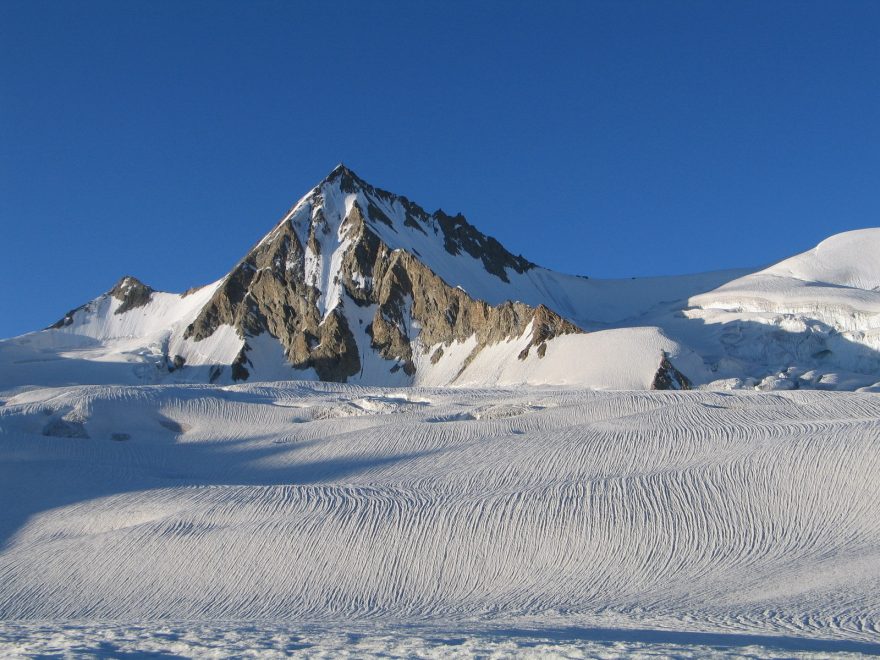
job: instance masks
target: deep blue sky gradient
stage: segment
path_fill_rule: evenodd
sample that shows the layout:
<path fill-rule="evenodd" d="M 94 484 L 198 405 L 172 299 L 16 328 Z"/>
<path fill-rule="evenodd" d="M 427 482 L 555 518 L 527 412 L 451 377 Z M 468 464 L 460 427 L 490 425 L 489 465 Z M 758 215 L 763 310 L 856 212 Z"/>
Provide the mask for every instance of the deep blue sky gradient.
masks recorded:
<path fill-rule="evenodd" d="M 880 222 L 880 2 L 841 2 L 219 2 L 124 2 L 5 0 L 0 5 L 0 305 L 0 337 L 37 329 L 107 289 L 127 272 L 158 288 L 177 291 L 221 277 L 285 210 L 341 160 L 373 184 L 406 195 L 428 208 L 459 212 L 514 251 L 550 268 L 598 277 L 644 276 L 767 263 L 808 248 L 830 234 Z"/>

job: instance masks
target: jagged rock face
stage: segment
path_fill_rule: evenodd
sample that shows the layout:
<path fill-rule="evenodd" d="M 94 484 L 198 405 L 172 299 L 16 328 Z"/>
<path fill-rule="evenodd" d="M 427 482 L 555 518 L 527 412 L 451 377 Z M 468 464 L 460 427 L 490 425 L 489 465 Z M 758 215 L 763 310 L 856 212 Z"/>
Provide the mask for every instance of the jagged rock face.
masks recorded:
<path fill-rule="evenodd" d="M 379 349 L 384 357 L 405 362 L 404 369 L 412 368 L 412 337 L 407 334 L 408 314 L 420 327 L 419 344 L 424 348 L 466 340 L 474 335 L 478 341 L 473 355 L 487 345 L 521 336 L 532 322 L 533 328 L 530 346 L 536 346 L 557 335 L 580 332 L 579 328 L 541 305 L 537 309 L 521 303 L 506 302 L 495 306 L 473 299 L 460 289 L 451 287 L 410 254 L 400 250 L 389 253 L 381 243 L 373 265 L 372 275 L 373 287 L 369 301 L 378 305 L 371 329 L 375 347 Z"/>
<path fill-rule="evenodd" d="M 674 366 L 669 359 L 668 353 L 663 352 L 660 364 L 651 384 L 651 390 L 688 390 L 692 389 L 692 382 Z"/>
<path fill-rule="evenodd" d="M 446 283 L 409 250 L 390 248 L 374 228 L 378 222 L 396 232 L 392 219 L 380 207 L 395 204 L 403 208 L 403 224 L 429 236 L 433 233 L 451 255 L 463 251 L 481 260 L 488 274 L 507 281 L 506 268 L 522 273 L 533 265 L 507 252 L 496 240 L 481 235 L 460 216 L 452 218 L 440 212 L 430 215 L 408 200 L 371 187 L 345 168 L 337 168 L 235 267 L 187 329 L 184 336 L 199 341 L 212 335 L 221 325 L 232 325 L 244 339 L 267 332 L 279 340 L 291 365 L 299 369 L 313 368 L 321 380 L 344 381 L 360 371 L 362 360 L 354 332 L 365 332 L 370 348 L 389 361 L 389 371 L 403 370 L 409 377 L 415 374 L 415 351 L 476 337 L 477 345 L 471 357 L 486 345 L 521 336 L 532 323 L 531 341 L 519 358 L 524 359 L 533 345 L 543 357 L 547 339 L 582 330 L 543 306 L 536 308 L 510 301 L 493 307 Z M 233 366 L 235 379 L 248 378 L 247 343 Z M 352 317 L 368 315 L 366 327 L 352 327 Z M 442 349 L 431 356 L 432 364 L 441 358 Z"/>
<path fill-rule="evenodd" d="M 445 214 L 442 210 L 438 210 L 434 215 L 444 234 L 444 246 L 449 253 L 455 255 L 465 252 L 482 261 L 484 266 L 488 272 L 500 278 L 505 282 L 509 282 L 505 269 L 510 268 L 519 273 L 523 273 L 536 266 L 521 256 L 514 257 L 495 239 L 491 237 L 485 237 L 471 225 L 467 221 L 461 214 L 451 217 Z"/>
<path fill-rule="evenodd" d="M 434 229 L 448 254 L 455 256 L 465 253 L 481 261 L 486 271 L 505 282 L 509 282 L 506 268 L 522 274 L 536 266 L 520 255 L 516 256 L 509 252 L 493 237 L 483 235 L 460 214 L 449 216 L 440 208 L 431 215 L 421 207 L 404 197 L 373 187 L 343 166 L 338 166 L 325 181 L 331 182 L 338 178 L 340 189 L 345 193 L 353 194 L 362 191 L 366 198 L 366 208 L 362 210 L 371 221 L 394 228 L 394 223 L 376 202 L 397 203 L 405 210 L 403 224 L 427 235 Z"/>
<path fill-rule="evenodd" d="M 343 382 L 360 368 L 357 348 L 344 316 L 335 310 L 322 320 L 316 304 L 321 291 L 305 282 L 304 267 L 304 250 L 291 225 L 283 224 L 270 239 L 261 243 L 236 266 L 185 332 L 185 337 L 200 340 L 209 337 L 223 324 L 235 327 L 243 337 L 255 336 L 268 332 L 282 343 L 289 362 L 298 369 L 314 368 L 321 379 Z M 247 379 L 247 344 L 234 365 L 233 376 L 236 380 Z"/>

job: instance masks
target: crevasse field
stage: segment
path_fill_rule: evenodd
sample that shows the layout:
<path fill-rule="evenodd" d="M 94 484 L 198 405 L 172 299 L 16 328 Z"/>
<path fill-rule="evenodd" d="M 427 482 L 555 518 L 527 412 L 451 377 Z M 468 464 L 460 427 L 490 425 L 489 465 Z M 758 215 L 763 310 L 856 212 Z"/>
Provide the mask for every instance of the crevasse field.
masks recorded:
<path fill-rule="evenodd" d="M 565 657 L 818 657 L 880 653 L 880 396 L 866 392 L 605 392 L 570 389 L 394 389 L 290 382 L 228 386 L 177 385 L 35 389 L 7 396 L 0 413 L 0 656 L 52 654 L 71 657 L 348 655 L 362 657 L 558 655 Z"/>

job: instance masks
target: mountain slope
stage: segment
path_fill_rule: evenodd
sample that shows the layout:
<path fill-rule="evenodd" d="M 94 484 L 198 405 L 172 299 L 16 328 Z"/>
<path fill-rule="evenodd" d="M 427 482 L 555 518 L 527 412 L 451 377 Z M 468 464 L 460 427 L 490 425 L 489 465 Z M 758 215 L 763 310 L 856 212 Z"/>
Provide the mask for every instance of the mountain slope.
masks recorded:
<path fill-rule="evenodd" d="M 506 302 L 490 305 L 445 282 L 434 270 L 451 269 L 464 249 L 479 253 L 475 244 L 486 245 L 481 261 L 483 279 L 506 281 L 508 268 L 516 272 L 532 267 L 529 263 L 506 252 L 498 243 L 486 239 L 463 221 L 436 214 L 429 216 L 418 207 L 375 189 L 340 167 L 307 196 L 232 270 L 184 333 L 184 339 L 206 340 L 224 326 L 234 327 L 242 337 L 257 337 L 267 333 L 278 340 L 294 369 L 311 370 L 322 380 L 344 381 L 361 376 L 366 369 L 382 372 L 374 363 L 377 357 L 392 364 L 383 367 L 388 374 L 411 378 L 416 375 L 415 352 L 431 352 L 433 365 L 444 359 L 442 347 L 474 338 L 475 344 L 466 360 L 488 345 L 529 334 L 530 342 L 522 352 L 558 335 L 580 332 L 578 328 L 545 307 Z M 247 345 L 234 364 L 233 378 L 247 377 L 250 364 Z M 422 254 L 442 244 L 445 252 L 436 249 L 427 259 Z"/>

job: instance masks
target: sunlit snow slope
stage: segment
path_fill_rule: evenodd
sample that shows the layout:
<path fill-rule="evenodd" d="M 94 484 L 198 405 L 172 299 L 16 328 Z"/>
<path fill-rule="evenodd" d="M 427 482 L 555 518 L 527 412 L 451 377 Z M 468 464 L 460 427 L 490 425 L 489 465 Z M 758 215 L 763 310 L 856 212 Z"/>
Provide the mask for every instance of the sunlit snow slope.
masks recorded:
<path fill-rule="evenodd" d="M 0 410 L 0 619 L 124 619 L 340 621 L 456 622 L 471 625 L 604 625 L 747 632 L 880 643 L 880 397 L 865 393 L 790 392 L 776 393 L 641 392 L 611 393 L 564 390 L 377 389 L 321 383 L 229 386 L 80 387 L 35 390 L 9 397 Z"/>

